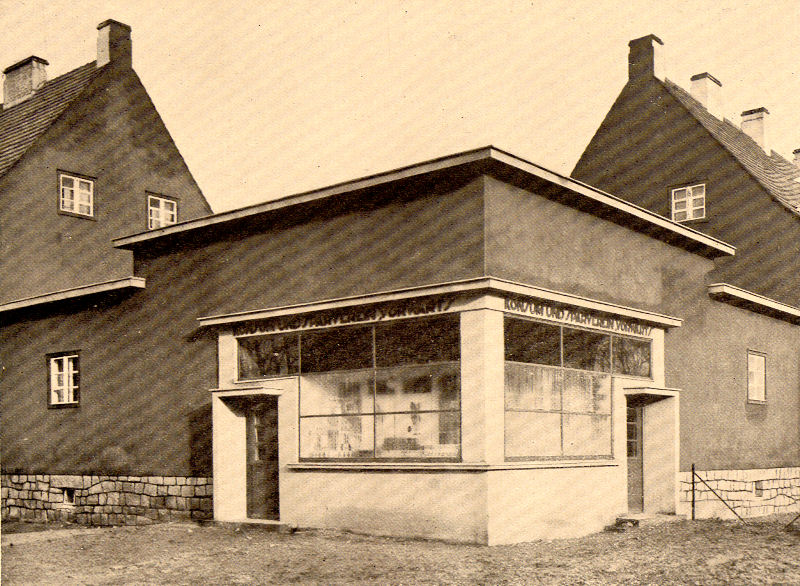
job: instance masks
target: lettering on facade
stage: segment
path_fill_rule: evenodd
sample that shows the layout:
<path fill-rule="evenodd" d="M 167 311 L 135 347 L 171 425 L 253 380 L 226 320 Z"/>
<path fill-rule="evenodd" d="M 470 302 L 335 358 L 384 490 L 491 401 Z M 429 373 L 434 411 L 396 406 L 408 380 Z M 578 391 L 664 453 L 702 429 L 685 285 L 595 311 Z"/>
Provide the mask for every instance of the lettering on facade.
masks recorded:
<path fill-rule="evenodd" d="M 610 316 L 604 316 L 579 309 L 533 301 L 506 298 L 504 306 L 506 311 L 567 323 L 592 327 L 623 333 L 645 336 L 650 336 L 653 327 Z"/>
<path fill-rule="evenodd" d="M 331 310 L 300 315 L 283 316 L 253 323 L 236 325 L 234 335 L 239 336 L 244 335 L 272 333 L 308 329 L 315 329 L 371 322 L 448 312 L 453 305 L 453 299 L 435 299 L 431 300 L 406 300 L 379 305 Z"/>

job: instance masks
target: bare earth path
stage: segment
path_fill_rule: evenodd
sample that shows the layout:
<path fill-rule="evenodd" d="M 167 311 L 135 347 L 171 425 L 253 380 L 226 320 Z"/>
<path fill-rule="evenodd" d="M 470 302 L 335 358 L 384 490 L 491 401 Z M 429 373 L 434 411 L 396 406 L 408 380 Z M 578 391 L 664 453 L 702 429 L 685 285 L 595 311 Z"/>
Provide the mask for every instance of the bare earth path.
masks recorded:
<path fill-rule="evenodd" d="M 354 583 L 387 584 L 744 584 L 800 583 L 800 529 L 782 530 L 792 515 L 752 521 L 748 528 L 729 521 L 684 521 L 656 526 L 630 529 L 621 533 L 602 533 L 579 539 L 536 542 L 511 546 L 486 547 L 370 537 L 327 531 L 303 531 L 290 535 L 226 527 L 175 524 L 45 533 L 26 538 L 4 535 L 2 551 L 2 584 L 350 584 Z"/>

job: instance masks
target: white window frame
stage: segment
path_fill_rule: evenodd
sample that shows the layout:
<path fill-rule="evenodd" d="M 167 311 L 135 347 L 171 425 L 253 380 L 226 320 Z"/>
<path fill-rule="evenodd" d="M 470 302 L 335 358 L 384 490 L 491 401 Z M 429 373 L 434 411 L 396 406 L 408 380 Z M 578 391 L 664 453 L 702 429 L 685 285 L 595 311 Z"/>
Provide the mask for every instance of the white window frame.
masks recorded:
<path fill-rule="evenodd" d="M 79 402 L 80 378 L 80 362 L 79 351 L 51 355 L 47 356 L 49 378 L 48 403 L 50 407 L 77 406 Z"/>
<path fill-rule="evenodd" d="M 748 349 L 747 352 L 747 401 L 750 403 L 764 404 L 767 400 L 767 356 L 765 353 Z"/>
<path fill-rule="evenodd" d="M 94 218 L 94 180 L 66 173 L 59 173 L 59 211 L 80 216 Z"/>
<path fill-rule="evenodd" d="M 148 229 L 151 230 L 178 223 L 178 202 L 174 199 L 148 194 L 147 213 Z M 174 208 L 171 212 L 167 209 L 170 205 Z"/>
<path fill-rule="evenodd" d="M 671 219 L 676 222 L 682 222 L 703 219 L 706 217 L 706 184 L 701 183 L 692 185 L 675 188 L 671 190 Z M 685 214 L 686 217 L 679 218 L 680 214 Z"/>

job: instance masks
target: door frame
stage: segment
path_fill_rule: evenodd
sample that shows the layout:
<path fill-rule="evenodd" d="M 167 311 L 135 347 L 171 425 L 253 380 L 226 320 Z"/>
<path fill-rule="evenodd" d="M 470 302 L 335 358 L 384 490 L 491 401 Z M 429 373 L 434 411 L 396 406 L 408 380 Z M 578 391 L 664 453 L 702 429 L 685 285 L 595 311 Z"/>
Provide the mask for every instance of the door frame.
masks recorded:
<path fill-rule="evenodd" d="M 242 385 L 235 388 L 212 389 L 212 409 L 213 497 L 214 519 L 220 521 L 254 521 L 263 523 L 278 522 L 260 519 L 249 519 L 247 515 L 247 412 L 243 404 L 259 397 L 277 397 L 278 419 L 278 477 L 280 509 L 283 509 L 280 486 L 282 476 L 288 462 L 288 455 L 284 432 L 287 416 L 291 417 L 290 408 L 293 403 L 289 398 L 298 386 L 297 376 L 257 381 L 257 385 Z M 279 519 L 285 518 L 281 510 Z"/>
<path fill-rule="evenodd" d="M 680 457 L 679 391 L 675 389 L 660 388 L 652 386 L 627 386 L 622 389 L 625 397 L 625 409 L 629 403 L 642 407 L 642 456 L 643 514 L 675 514 L 678 509 L 678 480 Z M 624 443 L 628 436 L 624 433 L 619 444 L 625 465 L 626 473 L 625 477 L 626 503 L 628 491 L 627 474 L 627 447 Z M 623 417 L 623 424 L 627 432 L 627 417 Z"/>

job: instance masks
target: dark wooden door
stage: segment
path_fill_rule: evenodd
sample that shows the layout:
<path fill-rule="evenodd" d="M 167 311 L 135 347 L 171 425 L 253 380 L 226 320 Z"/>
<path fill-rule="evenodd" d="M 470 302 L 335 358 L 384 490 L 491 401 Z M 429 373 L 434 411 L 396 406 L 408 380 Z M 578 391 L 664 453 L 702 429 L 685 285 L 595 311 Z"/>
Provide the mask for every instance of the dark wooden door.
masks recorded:
<path fill-rule="evenodd" d="M 255 400 L 247 407 L 247 512 L 248 518 L 279 520 L 279 500 L 278 477 L 279 473 L 278 456 L 278 431 L 277 400 L 276 396 Z"/>
<path fill-rule="evenodd" d="M 628 404 L 627 409 L 627 453 L 628 475 L 628 511 L 634 513 L 643 511 L 643 467 L 642 432 L 643 408 L 639 406 L 632 406 Z"/>

